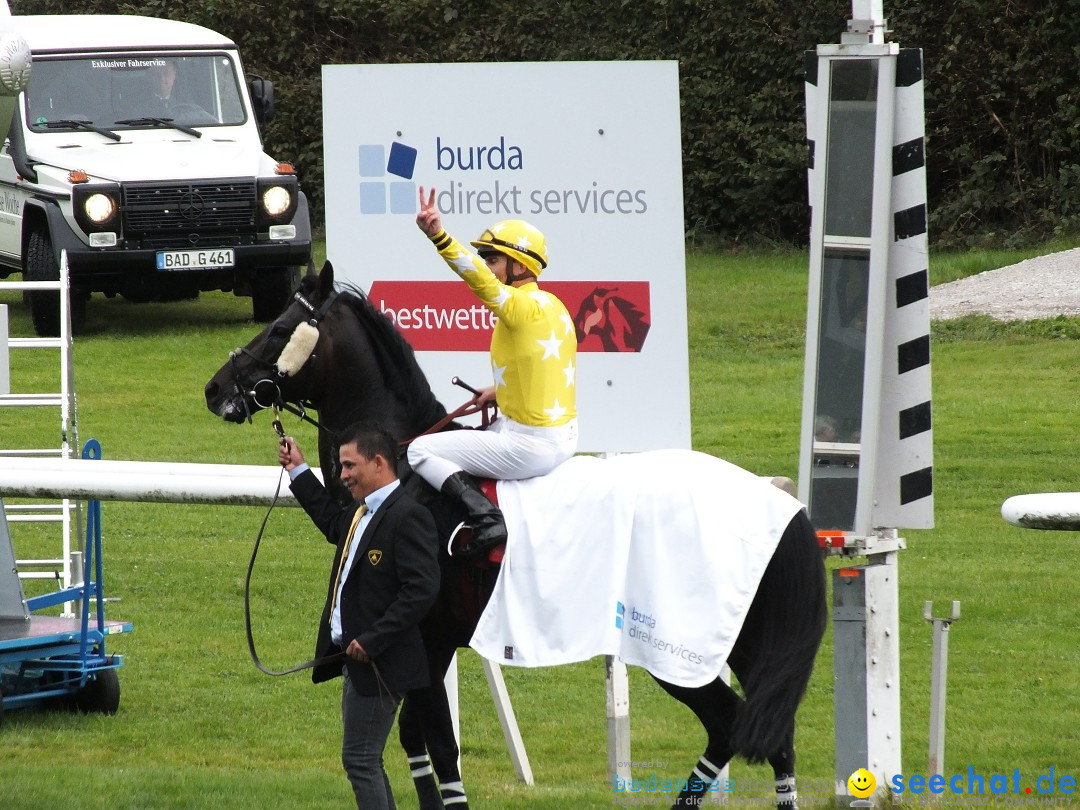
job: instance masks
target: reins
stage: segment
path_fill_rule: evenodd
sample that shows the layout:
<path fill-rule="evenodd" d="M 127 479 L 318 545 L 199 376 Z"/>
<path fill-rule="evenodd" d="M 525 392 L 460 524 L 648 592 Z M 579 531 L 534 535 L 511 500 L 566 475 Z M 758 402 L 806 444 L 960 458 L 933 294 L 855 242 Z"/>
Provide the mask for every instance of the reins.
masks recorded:
<path fill-rule="evenodd" d="M 482 393 L 455 376 L 451 383 L 465 389 L 474 395 L 474 399 L 468 401 L 453 411 L 448 413 L 426 430 L 414 437 L 400 442 L 399 446 L 407 446 L 418 437 L 439 432 L 456 419 L 460 417 L 472 415 L 478 412 L 482 413 L 482 428 L 487 428 L 497 415 L 497 407 L 494 403 L 482 405 L 477 402 Z"/>

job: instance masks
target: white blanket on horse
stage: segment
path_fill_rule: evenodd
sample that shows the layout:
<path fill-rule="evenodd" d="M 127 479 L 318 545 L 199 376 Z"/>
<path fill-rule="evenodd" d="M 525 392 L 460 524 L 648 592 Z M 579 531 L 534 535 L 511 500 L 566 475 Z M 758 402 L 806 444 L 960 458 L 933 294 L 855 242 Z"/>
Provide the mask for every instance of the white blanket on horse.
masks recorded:
<path fill-rule="evenodd" d="M 661 450 L 605 458 L 576 456 L 547 475 L 522 481 L 498 481 L 498 497 L 507 521 L 509 539 L 500 577 L 470 643 L 484 657 L 502 664 L 532 667 L 572 663 L 600 655 L 615 655 L 671 683 L 694 688 L 715 680 L 735 643 L 762 576 L 785 528 L 803 504 L 766 480 L 713 456 L 687 450 Z"/>

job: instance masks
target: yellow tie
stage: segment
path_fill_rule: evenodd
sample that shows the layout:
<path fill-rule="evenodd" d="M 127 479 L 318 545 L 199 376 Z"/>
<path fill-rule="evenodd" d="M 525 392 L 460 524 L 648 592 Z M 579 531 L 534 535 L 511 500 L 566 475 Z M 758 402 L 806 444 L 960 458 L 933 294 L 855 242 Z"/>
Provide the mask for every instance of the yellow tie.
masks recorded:
<path fill-rule="evenodd" d="M 348 538 L 344 547 L 335 578 L 332 593 L 331 616 L 337 605 L 338 591 L 343 572 L 356 532 L 357 527 L 361 519 L 367 512 L 367 508 L 366 504 L 362 504 L 354 515 L 351 524 Z"/>

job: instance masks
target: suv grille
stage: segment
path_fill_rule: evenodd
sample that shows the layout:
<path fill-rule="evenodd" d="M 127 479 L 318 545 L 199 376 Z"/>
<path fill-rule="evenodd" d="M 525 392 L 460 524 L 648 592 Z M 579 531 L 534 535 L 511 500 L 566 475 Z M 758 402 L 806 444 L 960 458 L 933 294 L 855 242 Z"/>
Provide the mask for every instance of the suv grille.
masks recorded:
<path fill-rule="evenodd" d="M 132 183 L 123 185 L 123 216 L 125 237 L 173 240 L 178 236 L 201 239 L 255 232 L 256 184 L 250 177 L 176 184 L 150 184 Z"/>

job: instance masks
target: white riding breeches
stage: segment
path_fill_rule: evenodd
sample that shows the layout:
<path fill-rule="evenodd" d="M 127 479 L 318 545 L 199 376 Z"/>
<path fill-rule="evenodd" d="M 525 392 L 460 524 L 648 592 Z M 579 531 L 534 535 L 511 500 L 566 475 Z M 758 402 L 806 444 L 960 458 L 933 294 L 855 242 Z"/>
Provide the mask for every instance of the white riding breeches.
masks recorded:
<path fill-rule="evenodd" d="M 449 476 L 461 470 L 475 476 L 507 480 L 528 478 L 547 473 L 574 455 L 577 446 L 578 428 L 576 419 L 556 427 L 540 427 L 524 425 L 500 415 L 487 430 L 451 430 L 417 437 L 408 448 L 408 460 L 412 468 L 436 489 L 440 489 Z"/>

